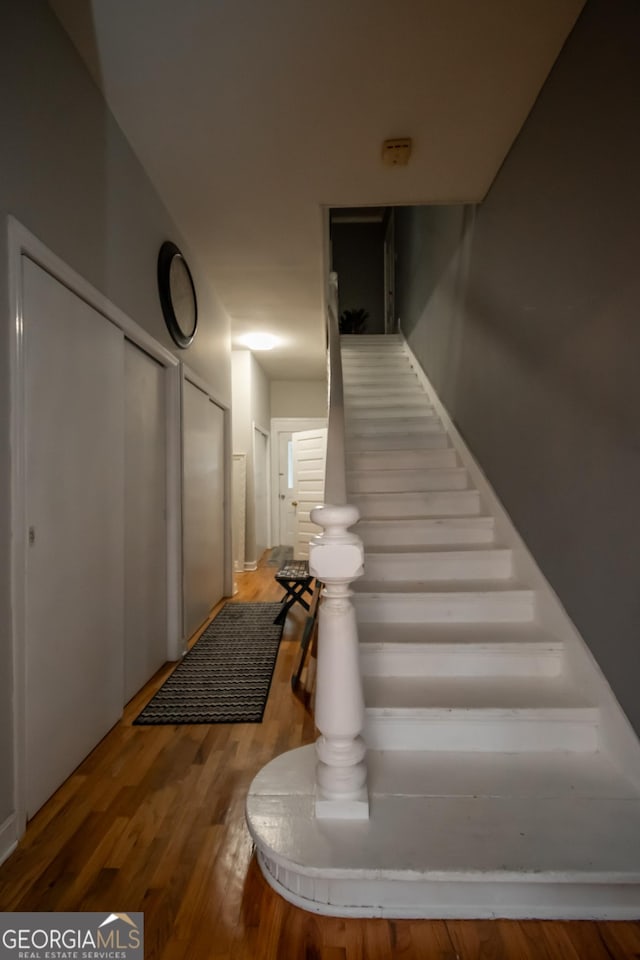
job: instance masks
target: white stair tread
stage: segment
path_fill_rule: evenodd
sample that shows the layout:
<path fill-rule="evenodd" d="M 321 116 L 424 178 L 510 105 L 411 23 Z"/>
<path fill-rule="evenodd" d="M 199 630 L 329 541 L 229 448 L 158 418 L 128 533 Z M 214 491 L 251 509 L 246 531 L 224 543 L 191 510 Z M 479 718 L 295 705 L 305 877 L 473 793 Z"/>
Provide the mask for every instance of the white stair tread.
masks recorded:
<path fill-rule="evenodd" d="M 389 415 L 401 418 L 407 416 L 420 417 L 424 415 L 436 417 L 437 413 L 427 397 L 422 393 L 417 392 L 401 394 L 389 386 L 386 392 L 377 392 L 368 394 L 362 395 L 354 393 L 352 389 L 345 394 L 345 410 L 346 416 Z"/>
<path fill-rule="evenodd" d="M 557 651 L 562 649 L 562 643 L 547 633 L 536 622 L 514 623 L 456 623 L 448 624 L 434 623 L 402 623 L 394 624 L 371 622 L 358 624 L 359 644 L 371 648 L 376 646 L 385 647 L 399 645 L 409 645 L 424 646 L 430 649 L 440 646 L 453 647 L 510 645 L 526 647 L 533 644 L 545 649 Z"/>
<path fill-rule="evenodd" d="M 407 389 L 402 390 L 399 386 L 378 392 L 372 388 L 364 393 L 356 388 L 348 390 L 345 394 L 345 407 L 358 407 L 381 406 L 385 407 L 397 404 L 403 405 L 405 404 L 423 406 L 433 409 L 432 402 L 426 393 L 417 385 L 412 385 Z"/>
<path fill-rule="evenodd" d="M 441 545 L 431 545 L 419 546 L 402 544 L 392 545 L 369 546 L 366 551 L 365 564 L 368 557 L 392 557 L 397 555 L 405 557 L 414 556 L 417 561 L 426 556 L 430 557 L 442 554 L 454 554 L 472 552 L 486 553 L 501 552 L 511 549 L 494 544 L 488 547 L 486 543 L 472 542 L 468 544 L 454 543 L 448 543 Z M 358 532 L 360 522 L 353 529 Z M 360 521 L 365 523 L 379 522 L 381 521 Z"/>
<path fill-rule="evenodd" d="M 530 714 L 532 710 L 584 711 L 584 720 L 597 719 L 597 712 L 580 691 L 567 685 L 563 677 L 426 677 L 363 677 L 363 688 L 367 710 L 420 711 L 442 709 L 449 711 L 508 711 L 518 715 Z"/>
<path fill-rule="evenodd" d="M 428 797 L 454 797 L 458 796 L 485 797 L 600 797 L 639 799 L 638 790 L 622 770 L 602 752 L 547 751 L 522 753 L 495 751 L 385 751 L 368 750 L 366 756 L 369 795 L 398 795 Z M 292 752 L 298 755 L 291 764 L 285 763 L 283 754 L 273 762 L 273 769 L 266 768 L 261 786 L 273 797 L 307 789 L 302 773 L 311 759 L 302 752 L 313 747 Z"/>
<path fill-rule="evenodd" d="M 358 595 L 399 594 L 481 594 L 501 594 L 514 592 L 530 595 L 534 592 L 517 581 L 510 578 L 498 578 L 494 580 L 423 580 L 409 581 L 405 580 L 371 581 L 367 580 L 366 576 L 352 583 L 352 588 Z"/>
<path fill-rule="evenodd" d="M 375 776 L 370 794 L 370 819 L 365 821 L 317 820 L 314 814 L 315 752 L 311 746 L 284 754 L 262 770 L 251 786 L 247 806 L 249 826 L 261 852 L 305 876 L 361 880 L 403 880 L 416 883 L 425 880 L 517 884 L 553 884 L 552 896 L 557 897 L 557 884 L 640 883 L 640 799 L 636 796 L 607 796 L 587 783 L 606 770 L 597 759 L 593 778 L 585 772 L 586 788 L 595 795 L 578 796 L 569 786 L 576 768 L 569 764 L 563 788 L 561 772 L 555 764 L 552 771 L 557 787 L 549 797 L 545 764 L 540 767 L 540 782 L 533 796 L 490 796 L 485 776 L 482 791 L 475 795 L 407 795 L 375 790 Z M 537 899 L 529 902 L 531 913 L 513 913 L 522 916 L 589 916 L 585 909 L 556 902 L 556 914 L 551 905 L 539 906 Z M 498 896 L 492 913 L 508 916 L 509 895 L 505 891 L 505 914 Z M 378 778 L 378 790 L 389 790 L 388 778 Z M 406 915 L 429 916 L 426 903 L 422 912 L 411 913 L 412 903 Z M 480 758 L 494 766 L 495 753 Z M 583 756 L 586 771 L 592 755 Z M 351 901 L 365 908 L 367 902 Z M 484 915 L 480 912 L 457 915 Z"/>
<path fill-rule="evenodd" d="M 459 461 L 455 449 L 451 447 L 431 449 L 427 448 L 417 449 L 395 450 L 392 457 L 385 451 L 366 451 L 352 452 L 347 455 L 347 467 L 349 471 L 362 472 L 373 470 L 382 475 L 386 473 L 393 474 L 400 471 L 424 469 L 430 467 L 449 468 L 459 466 Z"/>
<path fill-rule="evenodd" d="M 481 507 L 480 496 L 477 490 L 464 489 L 462 490 L 381 493 L 358 493 L 351 496 L 351 502 L 360 509 L 361 514 L 365 519 L 386 520 L 413 518 L 417 520 L 439 517 L 479 516 Z"/>
<path fill-rule="evenodd" d="M 445 454 L 440 450 L 434 451 L 428 448 L 417 446 L 413 448 L 403 448 L 401 457 L 409 459 L 412 455 L 424 462 L 425 466 L 430 466 L 432 460 L 446 456 L 455 459 L 454 465 L 458 465 L 460 461 L 454 447 L 445 447 Z M 398 467 L 393 459 L 383 459 L 386 452 L 374 449 L 370 451 L 358 451 L 353 453 L 347 452 L 347 457 L 351 457 L 359 461 L 367 457 L 372 457 L 378 460 L 382 459 L 384 465 L 378 466 L 353 468 L 357 469 L 371 469 L 382 472 L 387 471 L 392 472 L 405 469 L 404 467 Z M 421 466 L 407 468 L 420 470 Z"/>
<path fill-rule="evenodd" d="M 353 486 L 363 482 L 371 484 L 377 483 L 381 485 L 380 490 L 372 492 L 421 492 L 427 489 L 430 482 L 438 481 L 451 484 L 451 488 L 460 489 L 456 484 L 464 484 L 464 489 L 468 488 L 468 473 L 465 467 L 455 466 L 426 465 L 420 468 L 393 469 L 365 468 L 348 470 L 346 474 L 347 487 Z M 393 489 L 399 487 L 398 491 Z"/>
<path fill-rule="evenodd" d="M 388 794 L 429 797 L 516 797 L 525 798 L 590 797 L 638 799 L 638 792 L 632 781 L 602 752 L 584 753 L 568 751 L 529 753 L 441 751 L 371 751 L 367 752 L 368 786 L 371 794 Z"/>
<path fill-rule="evenodd" d="M 358 418 L 346 418 L 345 430 L 348 436 L 375 436 L 399 433 L 416 436 L 423 434 L 446 432 L 438 416 L 430 414 L 417 417 L 413 415 L 409 417 L 403 414 L 394 414 L 393 416 L 385 417 L 370 416 Z"/>
<path fill-rule="evenodd" d="M 346 454 L 363 452 L 374 453 L 387 452 L 391 455 L 398 450 L 413 450 L 417 448 L 423 450 L 448 448 L 451 446 L 448 436 L 442 427 L 428 432 L 415 433 L 407 432 L 398 432 L 391 434 L 362 434 L 358 437 L 352 436 L 347 438 Z"/>

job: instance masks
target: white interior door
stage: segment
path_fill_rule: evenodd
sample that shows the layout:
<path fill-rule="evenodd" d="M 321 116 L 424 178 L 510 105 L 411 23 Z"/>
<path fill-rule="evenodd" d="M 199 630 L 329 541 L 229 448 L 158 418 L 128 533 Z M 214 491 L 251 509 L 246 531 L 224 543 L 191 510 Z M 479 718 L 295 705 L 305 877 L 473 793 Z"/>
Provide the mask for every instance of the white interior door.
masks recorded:
<path fill-rule="evenodd" d="M 129 700 L 167 660 L 167 537 L 165 368 L 127 339 L 125 345 L 125 702 Z"/>
<path fill-rule="evenodd" d="M 190 637 L 224 594 L 224 413 L 203 391 L 185 379 L 183 397 L 183 546 L 185 636 Z"/>
<path fill-rule="evenodd" d="M 293 546 L 295 542 L 295 508 L 293 504 L 294 497 L 293 478 L 293 448 L 292 433 L 278 433 L 278 491 L 279 535 L 278 544 L 283 545 Z"/>
<path fill-rule="evenodd" d="M 33 262 L 23 257 L 23 302 L 25 347 L 26 489 L 27 529 L 25 655 L 25 743 L 27 816 L 32 816 L 120 717 L 123 701 L 123 451 L 124 338 L 121 331 Z"/>
<path fill-rule="evenodd" d="M 324 502 L 324 488 L 327 438 L 327 427 L 292 433 L 293 469 L 294 501 L 296 529 L 295 533 L 294 554 L 295 559 L 309 559 L 309 542 L 311 538 L 321 532 L 321 528 L 310 520 L 310 510 Z"/>

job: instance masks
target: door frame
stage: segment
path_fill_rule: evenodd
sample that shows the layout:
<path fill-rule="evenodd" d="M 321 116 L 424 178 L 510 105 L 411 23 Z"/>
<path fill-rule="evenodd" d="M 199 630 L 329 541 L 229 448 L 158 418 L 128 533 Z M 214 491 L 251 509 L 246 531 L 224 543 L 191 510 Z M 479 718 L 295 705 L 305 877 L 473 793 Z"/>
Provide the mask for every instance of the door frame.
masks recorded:
<path fill-rule="evenodd" d="M 232 455 L 231 407 L 229 403 L 223 400 L 212 385 L 193 371 L 184 361 L 180 361 L 180 433 L 179 466 L 181 479 L 183 475 L 183 451 L 182 438 L 184 434 L 184 415 L 183 402 L 184 384 L 186 380 L 207 396 L 212 403 L 222 410 L 223 416 L 224 494 L 223 493 L 224 566 L 223 585 L 224 597 L 232 597 L 234 592 L 232 537 Z M 186 652 L 186 641 L 190 638 L 183 638 L 181 655 Z M 182 568 L 180 581 L 183 587 L 184 570 Z M 181 534 L 180 545 L 181 556 L 182 558 L 183 543 Z M 181 619 L 181 631 L 184 624 Z"/>
<path fill-rule="evenodd" d="M 262 434 L 266 441 L 265 464 L 265 477 L 267 484 L 267 493 L 266 497 L 267 517 L 266 527 L 267 539 L 266 548 L 276 544 L 272 537 L 272 477 L 271 462 L 272 458 L 271 441 L 271 433 L 253 419 L 252 424 L 252 462 L 253 484 L 254 533 L 257 549 L 258 545 L 257 528 L 258 520 L 256 506 L 257 485 L 256 480 L 256 433 Z M 260 558 L 259 554 L 256 558 L 256 568 Z"/>
<path fill-rule="evenodd" d="M 326 427 L 328 423 L 328 417 L 308 418 L 271 418 L 271 463 L 270 467 L 271 475 L 271 539 L 273 545 L 279 545 L 279 514 L 280 510 L 279 491 L 279 453 L 280 433 L 290 433 L 322 427 Z"/>
<path fill-rule="evenodd" d="M 24 255 L 122 331 L 123 336 L 147 353 L 165 369 L 166 410 L 167 580 L 167 659 L 179 659 L 177 639 L 181 641 L 182 603 L 181 500 L 182 494 L 180 453 L 181 407 L 180 363 L 178 359 L 52 251 L 14 217 L 8 216 L 9 357 L 11 470 L 10 487 L 10 572 L 11 640 L 13 695 L 13 747 L 14 813 L 0 827 L 0 861 L 6 841 L 13 847 L 26 830 L 26 800 L 25 791 L 26 769 L 26 559 L 27 499 L 25 486 L 26 474 L 26 381 L 27 375 L 24 336 L 23 289 L 21 262 Z"/>

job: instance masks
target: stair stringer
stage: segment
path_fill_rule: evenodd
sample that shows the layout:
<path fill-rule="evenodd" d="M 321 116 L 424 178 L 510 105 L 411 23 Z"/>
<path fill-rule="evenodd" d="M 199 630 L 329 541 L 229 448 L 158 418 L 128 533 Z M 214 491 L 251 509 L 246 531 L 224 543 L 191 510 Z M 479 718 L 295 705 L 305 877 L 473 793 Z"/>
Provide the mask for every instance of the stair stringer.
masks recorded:
<path fill-rule="evenodd" d="M 574 684 L 587 694 L 591 703 L 599 708 L 599 748 L 610 756 L 625 772 L 636 788 L 640 789 L 640 741 L 595 658 L 565 609 L 559 597 L 541 570 L 488 479 L 477 462 L 440 399 L 407 341 L 401 334 L 415 373 L 425 390 L 449 437 L 451 443 L 468 472 L 471 488 L 478 490 L 488 513 L 494 517 L 497 541 L 513 550 L 514 574 L 535 591 L 537 616 L 542 626 L 552 635 L 562 642 L 564 653 L 564 671 Z"/>

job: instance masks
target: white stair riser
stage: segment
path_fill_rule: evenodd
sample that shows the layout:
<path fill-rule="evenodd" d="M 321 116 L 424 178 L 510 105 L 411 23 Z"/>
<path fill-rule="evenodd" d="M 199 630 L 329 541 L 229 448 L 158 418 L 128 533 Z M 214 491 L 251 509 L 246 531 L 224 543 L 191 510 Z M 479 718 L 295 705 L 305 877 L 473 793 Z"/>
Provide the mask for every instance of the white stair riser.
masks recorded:
<path fill-rule="evenodd" d="M 362 452 L 408 450 L 425 449 L 423 450 L 450 448 L 450 444 L 447 436 L 443 429 L 433 430 L 433 431 L 417 433 L 403 432 L 372 434 L 350 435 L 348 442 L 348 454 Z"/>
<path fill-rule="evenodd" d="M 342 365 L 343 369 L 354 369 L 358 368 L 367 369 L 376 369 L 381 366 L 394 367 L 401 369 L 412 369 L 412 365 L 410 360 L 406 353 L 400 352 L 396 352 L 388 354 L 374 351 L 368 351 L 366 355 L 362 355 L 355 353 L 344 352 L 342 355 Z"/>
<path fill-rule="evenodd" d="M 352 471 L 374 471 L 423 470 L 436 467 L 443 468 L 452 468 L 458 466 L 457 454 L 453 448 L 442 448 L 431 450 L 415 450 L 394 452 L 391 457 L 388 452 L 372 452 L 352 453 L 347 458 L 347 470 Z"/>
<path fill-rule="evenodd" d="M 427 644 L 394 643 L 384 644 L 360 642 L 360 662 L 363 676 L 378 677 L 551 677 L 558 677 L 562 671 L 563 657 L 561 645 L 546 645 L 541 643 L 459 644 Z"/>
<path fill-rule="evenodd" d="M 343 385 L 347 386 L 364 381 L 372 385 L 382 381 L 394 382 L 398 384 L 420 383 L 417 373 L 413 367 L 406 360 L 398 360 L 391 363 L 363 364 L 355 364 L 343 363 Z"/>
<path fill-rule="evenodd" d="M 392 338 L 385 335 L 383 343 L 380 342 L 380 337 L 374 338 L 370 340 L 366 340 L 366 334 L 358 334 L 358 344 L 343 340 L 340 346 L 340 353 L 344 356 L 351 354 L 361 356 L 365 353 L 379 353 L 383 354 L 392 353 L 400 353 L 406 357 L 407 355 L 404 344 L 400 338 Z"/>
<path fill-rule="evenodd" d="M 396 492 L 466 490 L 469 486 L 467 471 L 463 468 L 446 468 L 430 467 L 422 470 L 415 470 L 349 471 L 347 475 L 347 488 L 350 494 Z"/>
<path fill-rule="evenodd" d="M 598 747 L 597 711 L 591 708 L 522 710 L 449 710 L 441 709 L 416 711 L 413 717 L 388 710 L 366 710 L 363 735 L 368 748 L 380 750 L 481 751 L 561 751 L 594 752 Z"/>
<path fill-rule="evenodd" d="M 368 399 L 382 400 L 386 397 L 393 398 L 422 398 L 428 401 L 428 398 L 416 378 L 405 378 L 401 378 L 398 383 L 348 384 L 344 382 L 344 395 L 348 404 L 357 401 L 364 402 Z"/>
<path fill-rule="evenodd" d="M 403 517 L 466 516 L 478 515 L 480 508 L 480 494 L 474 490 L 462 491 L 386 494 L 368 494 L 354 495 L 350 498 L 353 504 L 359 508 L 361 518 L 399 518 Z"/>
<path fill-rule="evenodd" d="M 435 417 L 408 418 L 402 417 L 395 420 L 391 418 L 370 418 L 346 422 L 345 430 L 347 437 L 354 437 L 375 436 L 379 434 L 399 433 L 418 438 L 431 433 L 445 434 L 440 420 Z M 347 448 L 352 449 L 351 442 Z"/>
<path fill-rule="evenodd" d="M 390 623 L 470 623 L 474 622 L 497 623 L 517 623 L 532 622 L 534 618 L 534 593 L 528 590 L 508 590 L 477 592 L 388 593 L 383 594 L 355 593 L 353 599 L 358 622 Z"/>
<path fill-rule="evenodd" d="M 467 519 L 449 519 L 375 520 L 361 520 L 354 529 L 365 545 L 370 550 L 380 547 L 405 546 L 436 546 L 474 544 L 492 544 L 495 538 L 495 520 L 489 517 L 471 517 Z"/>
<path fill-rule="evenodd" d="M 354 362 L 358 363 L 367 362 L 370 360 L 381 361 L 393 361 L 400 360 L 410 362 L 406 353 L 402 348 L 385 351 L 378 350 L 370 348 L 365 351 L 361 352 L 350 350 L 342 350 L 341 353 L 343 365 L 347 365 Z"/>
<path fill-rule="evenodd" d="M 418 419 L 422 418 L 434 420 L 440 422 L 432 407 L 426 404 L 418 405 L 389 405 L 348 408 L 345 412 L 345 418 L 347 423 L 355 421 L 368 420 L 387 420 L 399 421 L 405 419 Z"/>
<path fill-rule="evenodd" d="M 342 364 L 343 374 L 343 385 L 349 386 L 364 380 L 372 385 L 381 380 L 389 382 L 404 383 L 414 383 L 413 377 L 417 377 L 416 372 L 407 359 L 400 359 L 391 361 L 369 361 L 365 363 L 347 362 Z"/>
<path fill-rule="evenodd" d="M 379 419 L 389 418 L 393 419 L 402 418 L 437 417 L 433 407 L 423 398 L 416 399 L 404 397 L 391 402 L 384 398 L 375 402 L 359 402 L 345 401 L 345 419 L 350 420 L 359 420 L 364 418 Z"/>
<path fill-rule="evenodd" d="M 335 917 L 364 917 L 418 919 L 515 919 L 530 918 L 554 920 L 636 920 L 640 912 L 640 884 L 635 882 L 584 883 L 579 880 L 568 882 L 552 877 L 524 876 L 515 883 L 512 875 L 502 880 L 488 880 L 481 876 L 464 880 L 457 878 L 451 883 L 442 879 L 371 877 L 369 872 L 360 876 L 334 876 L 329 869 L 323 873 L 308 873 L 296 863 L 283 864 L 258 849 L 258 863 L 267 881 L 283 898 L 312 913 Z"/>
<path fill-rule="evenodd" d="M 385 405 L 389 403 L 405 401 L 411 404 L 421 404 L 433 406 L 431 399 L 421 388 L 418 380 L 410 376 L 404 376 L 398 377 L 394 380 L 373 374 L 369 382 L 364 382 L 360 379 L 352 383 L 345 379 L 343 385 L 343 392 L 346 406 Z"/>
<path fill-rule="evenodd" d="M 365 557 L 365 580 L 380 581 L 400 581 L 477 580 L 506 579 L 513 575 L 513 558 L 511 549 L 493 549 L 495 550 L 439 551 L 411 554 L 368 553 Z"/>
<path fill-rule="evenodd" d="M 376 345 L 381 344 L 386 348 L 387 345 L 402 344 L 404 347 L 404 338 L 399 334 L 369 334 L 364 333 L 360 334 L 340 334 L 341 348 L 347 348 L 351 346 L 359 350 L 364 345 Z"/>
<path fill-rule="evenodd" d="M 382 408 L 393 408 L 399 406 L 404 406 L 433 409 L 432 405 L 425 393 L 416 390 L 400 392 L 396 390 L 383 394 L 370 392 L 367 396 L 358 393 L 352 394 L 345 394 L 345 405 L 348 410 Z"/>

